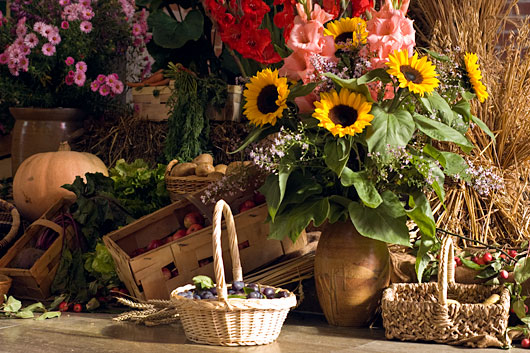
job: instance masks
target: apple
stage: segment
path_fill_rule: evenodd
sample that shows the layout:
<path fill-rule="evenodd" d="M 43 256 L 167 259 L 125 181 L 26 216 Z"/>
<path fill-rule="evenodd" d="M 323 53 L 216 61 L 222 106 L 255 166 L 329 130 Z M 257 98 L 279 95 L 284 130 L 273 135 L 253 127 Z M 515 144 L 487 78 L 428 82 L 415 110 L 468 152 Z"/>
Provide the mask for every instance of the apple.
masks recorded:
<path fill-rule="evenodd" d="M 204 222 L 204 218 L 199 212 L 195 211 L 196 212 L 191 212 L 186 214 L 183 220 L 184 227 L 187 229 L 189 228 L 194 224 L 198 224 L 202 225 Z"/>
<path fill-rule="evenodd" d="M 196 223 L 197 224 L 193 224 L 187 229 L 186 234 L 187 235 L 188 235 L 199 230 L 203 228 L 204 227 L 200 224 Z"/>
<path fill-rule="evenodd" d="M 171 272 L 167 267 L 163 267 L 162 270 L 162 272 L 166 280 L 169 280 L 172 276 Z"/>
<path fill-rule="evenodd" d="M 524 348 L 529 348 L 530 346 L 530 340 L 527 338 L 523 338 L 521 342 L 521 346 Z"/>
<path fill-rule="evenodd" d="M 241 207 L 239 211 L 241 213 L 245 212 L 253 208 L 254 207 Z"/>
<path fill-rule="evenodd" d="M 181 238 L 187 235 L 187 233 L 186 229 L 179 229 L 171 236 L 172 240 L 176 240 Z"/>
<path fill-rule="evenodd" d="M 262 204 L 266 202 L 266 199 L 264 195 L 257 191 L 255 191 L 253 198 L 254 201 L 256 205 L 258 205 Z"/>
<path fill-rule="evenodd" d="M 133 257 L 139 256 L 140 255 L 146 252 L 146 249 L 144 248 L 139 248 L 135 250 L 134 250 L 131 255 Z"/>
<path fill-rule="evenodd" d="M 164 238 L 164 241 L 166 244 L 172 242 L 173 240 L 172 236 L 166 236 L 168 237 Z"/>
<path fill-rule="evenodd" d="M 247 210 L 252 208 L 256 206 L 255 202 L 251 200 L 247 200 L 240 204 L 239 209 L 239 213 L 244 212 L 243 209 L 246 211 Z"/>
<path fill-rule="evenodd" d="M 178 274 L 178 270 L 177 268 L 173 268 L 171 271 L 171 276 L 174 277 L 178 276 L 179 272 Z"/>
<path fill-rule="evenodd" d="M 147 251 L 149 251 L 159 247 L 163 245 L 164 244 L 164 240 L 160 239 L 154 239 L 156 240 L 152 240 L 147 247 Z"/>

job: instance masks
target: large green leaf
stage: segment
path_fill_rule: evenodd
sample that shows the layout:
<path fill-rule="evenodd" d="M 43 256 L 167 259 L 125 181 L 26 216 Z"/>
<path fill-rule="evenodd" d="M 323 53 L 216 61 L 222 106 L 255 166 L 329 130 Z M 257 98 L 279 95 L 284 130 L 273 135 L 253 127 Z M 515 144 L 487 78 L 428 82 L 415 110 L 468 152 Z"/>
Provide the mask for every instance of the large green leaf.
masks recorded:
<path fill-rule="evenodd" d="M 362 202 L 367 206 L 371 208 L 377 208 L 383 201 L 372 180 L 368 179 L 368 172 L 364 170 L 360 172 L 353 172 L 350 168 L 345 168 L 343 174 L 341 178 L 341 184 L 346 187 L 353 185 L 355 188 Z"/>
<path fill-rule="evenodd" d="M 459 114 L 463 116 L 465 121 L 468 122 L 472 120 L 471 106 L 470 105 L 468 101 L 464 100 L 459 100 L 454 106 L 453 104 L 452 110 Z"/>
<path fill-rule="evenodd" d="M 421 131 L 431 138 L 442 141 L 451 142 L 455 143 L 460 146 L 465 153 L 469 153 L 474 147 L 473 144 L 468 141 L 467 138 L 456 130 L 450 127 L 445 124 L 416 113 L 414 113 L 413 117 L 417 127 Z"/>
<path fill-rule="evenodd" d="M 349 159 L 351 150 L 351 140 L 347 138 L 329 138 L 324 147 L 325 161 L 326 165 L 340 177 Z"/>
<path fill-rule="evenodd" d="M 466 171 L 469 167 L 466 161 L 460 155 L 450 152 L 437 150 L 436 148 L 429 144 L 424 146 L 423 151 L 428 155 L 437 160 L 442 166 L 444 168 L 443 171 L 446 175 L 453 176 L 457 176 L 466 181 L 469 181 L 469 176 Z"/>
<path fill-rule="evenodd" d="M 420 158 L 416 157 L 412 160 L 417 170 L 424 176 L 426 180 L 432 181 L 431 186 L 436 193 L 442 203 L 445 196 L 444 186 L 445 176 L 443 172 L 435 162 L 435 160 L 428 158 Z"/>
<path fill-rule="evenodd" d="M 331 73 L 326 73 L 323 75 L 333 79 L 334 83 L 343 88 L 346 88 L 352 91 L 363 94 L 369 102 L 373 102 L 370 92 L 368 88 L 365 84 L 359 84 L 357 78 L 349 79 L 343 79 Z"/>
<path fill-rule="evenodd" d="M 449 126 L 452 126 L 456 116 L 450 106 L 445 99 L 440 96 L 436 91 L 433 91 L 432 94 L 429 94 L 424 97 L 420 98 L 425 107 L 428 109 L 430 114 L 437 114 L 442 121 L 444 123 Z"/>
<path fill-rule="evenodd" d="M 278 215 L 270 224 L 270 229 L 269 238 L 282 240 L 287 235 L 294 243 L 302 231 L 308 226 L 311 221 L 317 226 L 321 225 L 328 217 L 330 209 L 328 198 L 322 198 L 324 199 L 311 200 L 300 204 L 294 205 L 284 212 Z"/>
<path fill-rule="evenodd" d="M 317 84 L 315 83 L 309 83 L 305 85 L 297 85 L 290 87 L 290 92 L 288 96 L 287 100 L 292 100 L 297 97 L 305 96 L 311 93 L 315 88 Z"/>
<path fill-rule="evenodd" d="M 387 155 L 388 147 L 406 146 L 412 137 L 415 130 L 415 125 L 411 115 L 408 111 L 400 110 L 394 113 L 388 113 L 377 105 L 373 105 L 371 112 L 374 116 L 374 118 L 371 122 L 371 126 L 368 126 L 367 131 L 367 139 L 366 139 L 370 152 L 379 152 L 383 155 Z"/>
<path fill-rule="evenodd" d="M 294 171 L 289 177 L 286 187 L 286 190 L 279 209 L 280 214 L 284 208 L 292 204 L 297 204 L 305 202 L 309 198 L 314 195 L 320 195 L 322 191 L 322 187 L 317 181 L 298 171 Z"/>
<path fill-rule="evenodd" d="M 434 239 L 436 231 L 436 226 L 430 205 L 428 200 L 426 196 L 422 192 L 418 192 L 413 195 L 409 195 L 409 205 L 410 209 L 405 211 L 409 217 L 409 218 L 413 220 L 419 228 L 422 235 L 422 237 L 428 237 Z"/>
<path fill-rule="evenodd" d="M 484 122 L 476 116 L 472 115 L 471 120 L 476 124 L 490 137 L 491 137 L 494 142 L 495 140 L 495 136 Z"/>
<path fill-rule="evenodd" d="M 427 237 L 422 237 L 420 241 L 418 252 L 416 256 L 416 260 L 415 267 L 416 272 L 418 281 L 420 284 L 422 281 L 423 273 L 425 270 L 431 259 L 428 254 L 429 250 L 433 247 L 435 243 L 434 239 Z"/>
<path fill-rule="evenodd" d="M 352 202 L 349 207 L 350 219 L 360 234 L 369 238 L 383 241 L 389 243 L 410 246 L 410 241 L 409 232 L 406 223 L 406 214 L 404 209 L 396 195 L 387 190 L 382 195 L 383 202 L 376 208 L 369 208 L 358 202 Z"/>
<path fill-rule="evenodd" d="M 199 10 L 194 10 L 190 11 L 182 22 L 180 22 L 174 19 L 161 10 L 157 10 L 149 15 L 148 22 L 151 28 L 153 28 L 153 38 L 156 44 L 160 45 L 161 47 L 173 49 L 182 47 L 187 42 L 191 40 L 196 41 L 203 35 L 204 18 L 202 14 Z"/>
<path fill-rule="evenodd" d="M 289 169 L 281 168 L 278 175 L 274 174 L 269 175 L 266 179 L 264 185 L 260 188 L 260 192 L 265 195 L 267 202 L 269 214 L 272 220 L 274 221 L 277 212 L 282 202 L 285 192 L 287 181 L 290 173 Z"/>
<path fill-rule="evenodd" d="M 375 69 L 370 71 L 357 79 L 357 83 L 358 85 L 365 84 L 376 81 L 381 81 L 382 83 L 386 83 L 391 82 L 391 77 L 385 69 L 381 68 L 377 69 Z"/>
<path fill-rule="evenodd" d="M 530 259 L 526 257 L 519 259 L 515 266 L 514 271 L 514 278 L 516 282 L 517 283 L 521 284 L 528 280 L 530 277 Z"/>

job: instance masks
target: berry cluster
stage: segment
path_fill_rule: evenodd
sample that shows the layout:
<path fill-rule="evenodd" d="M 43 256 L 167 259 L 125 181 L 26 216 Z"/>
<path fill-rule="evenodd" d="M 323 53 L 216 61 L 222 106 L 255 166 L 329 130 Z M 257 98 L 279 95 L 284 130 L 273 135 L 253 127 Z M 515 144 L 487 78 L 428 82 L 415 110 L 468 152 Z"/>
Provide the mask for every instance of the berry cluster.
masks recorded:
<path fill-rule="evenodd" d="M 228 298 L 253 299 L 266 299 L 285 298 L 289 297 L 289 293 L 283 290 L 259 285 L 254 283 L 246 284 L 242 281 L 233 281 L 228 292 Z M 199 300 L 206 299 L 218 299 L 217 287 L 213 287 L 208 289 L 196 289 L 192 291 L 186 291 L 177 293 L 177 295 L 190 299 L 195 299 Z"/>

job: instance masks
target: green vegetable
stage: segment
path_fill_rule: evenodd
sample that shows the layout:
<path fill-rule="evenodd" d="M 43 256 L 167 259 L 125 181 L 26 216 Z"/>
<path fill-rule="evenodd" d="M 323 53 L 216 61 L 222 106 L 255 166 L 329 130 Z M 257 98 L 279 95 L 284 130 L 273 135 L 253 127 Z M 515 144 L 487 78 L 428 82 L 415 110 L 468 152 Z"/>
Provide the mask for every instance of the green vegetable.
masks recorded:
<path fill-rule="evenodd" d="M 18 300 L 11 296 L 8 297 L 4 295 L 4 303 L 0 307 L 0 314 L 2 314 L 7 318 L 16 318 L 25 319 L 34 318 L 37 320 L 42 320 L 56 317 L 60 317 L 61 313 L 54 311 L 47 311 L 43 304 L 39 302 L 29 305 L 26 307 L 22 307 L 22 303 Z M 34 314 L 36 312 L 40 312 L 44 313 L 35 318 Z"/>
<path fill-rule="evenodd" d="M 206 290 L 211 288 L 215 286 L 215 285 L 211 278 L 207 276 L 202 275 L 193 277 L 193 281 L 195 285 L 196 288 L 202 290 Z"/>

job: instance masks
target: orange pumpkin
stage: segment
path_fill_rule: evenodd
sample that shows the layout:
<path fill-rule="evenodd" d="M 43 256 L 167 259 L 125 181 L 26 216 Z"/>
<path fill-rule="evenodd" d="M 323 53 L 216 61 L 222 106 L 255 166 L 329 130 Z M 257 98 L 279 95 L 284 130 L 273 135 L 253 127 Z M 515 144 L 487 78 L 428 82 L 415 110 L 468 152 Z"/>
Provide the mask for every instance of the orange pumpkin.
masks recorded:
<path fill-rule="evenodd" d="M 108 177 L 108 171 L 104 163 L 95 155 L 88 153 L 71 151 L 68 143 L 63 142 L 57 152 L 48 152 L 35 154 L 24 160 L 17 170 L 13 182 L 13 194 L 14 202 L 21 215 L 32 222 L 39 217 L 61 197 L 75 195 L 61 186 L 65 184 L 72 184 L 77 175 L 83 177 L 87 173 L 101 172 Z"/>

